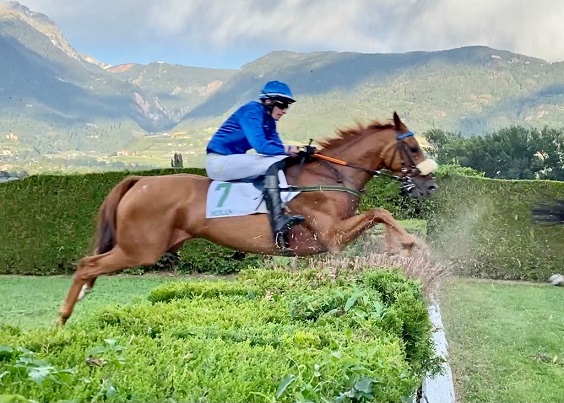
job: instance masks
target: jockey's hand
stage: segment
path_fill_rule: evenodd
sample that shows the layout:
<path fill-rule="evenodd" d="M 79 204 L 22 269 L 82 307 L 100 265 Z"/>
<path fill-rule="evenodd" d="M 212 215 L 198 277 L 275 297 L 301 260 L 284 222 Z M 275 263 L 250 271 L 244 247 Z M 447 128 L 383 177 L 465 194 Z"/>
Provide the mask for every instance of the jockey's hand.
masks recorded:
<path fill-rule="evenodd" d="M 311 160 L 312 156 L 316 153 L 317 150 L 316 147 L 308 145 L 302 145 L 304 146 L 299 146 L 297 147 L 298 151 L 298 155 L 306 160 Z"/>
<path fill-rule="evenodd" d="M 290 145 L 288 146 L 287 147 L 287 154 L 292 155 L 298 155 L 300 150 L 298 146 Z"/>

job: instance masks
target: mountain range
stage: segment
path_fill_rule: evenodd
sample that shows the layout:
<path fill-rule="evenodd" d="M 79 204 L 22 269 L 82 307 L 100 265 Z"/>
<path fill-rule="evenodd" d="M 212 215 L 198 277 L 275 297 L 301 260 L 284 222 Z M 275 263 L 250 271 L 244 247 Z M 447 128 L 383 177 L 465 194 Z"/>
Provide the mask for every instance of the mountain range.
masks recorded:
<path fill-rule="evenodd" d="M 441 51 L 376 54 L 328 51 L 305 53 L 275 51 L 235 69 L 202 68 L 157 62 L 144 65 L 129 63 L 111 66 L 75 50 L 52 20 L 44 14 L 33 12 L 17 1 L 0 3 L 0 158 L 3 162 L 35 160 L 44 155 L 91 156 L 100 159 L 103 155 L 141 156 L 153 147 L 164 155 L 171 151 L 180 151 L 196 156 L 201 154 L 206 140 L 221 121 L 239 105 L 256 97 L 265 81 L 276 79 L 288 82 L 299 100 L 278 126 L 284 138 L 297 143 L 332 135 L 335 129 L 374 119 L 385 120 L 397 111 L 410 128 L 419 133 L 432 129 L 460 132 L 467 136 L 484 134 L 512 125 L 563 127 L 564 117 L 564 62 L 552 63 L 537 58 L 482 46 L 472 46 Z"/>

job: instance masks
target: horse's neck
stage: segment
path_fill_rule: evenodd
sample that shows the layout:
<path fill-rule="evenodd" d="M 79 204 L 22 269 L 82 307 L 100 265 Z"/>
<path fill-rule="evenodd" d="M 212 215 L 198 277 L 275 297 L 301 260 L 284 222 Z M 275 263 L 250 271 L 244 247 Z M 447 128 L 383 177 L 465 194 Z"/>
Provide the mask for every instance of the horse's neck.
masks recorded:
<path fill-rule="evenodd" d="M 381 152 L 384 148 L 381 144 L 378 148 L 373 145 L 369 147 L 369 139 L 364 139 L 364 141 L 359 141 L 354 144 L 344 145 L 333 150 L 322 151 L 321 153 L 359 167 L 372 171 L 376 170 L 381 167 L 382 163 Z M 365 171 L 335 164 L 334 167 L 340 174 L 350 182 L 354 184 L 360 191 L 373 176 L 373 175 Z M 377 141 L 377 145 L 381 143 Z"/>

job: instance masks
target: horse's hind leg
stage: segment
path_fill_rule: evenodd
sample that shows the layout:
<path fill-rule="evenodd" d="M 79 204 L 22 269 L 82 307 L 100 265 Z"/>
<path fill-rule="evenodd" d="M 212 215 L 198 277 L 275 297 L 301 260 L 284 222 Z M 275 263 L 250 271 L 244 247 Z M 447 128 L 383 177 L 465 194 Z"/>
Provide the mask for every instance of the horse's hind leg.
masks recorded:
<path fill-rule="evenodd" d="M 73 277 L 73 281 L 66 298 L 60 310 L 60 324 L 64 325 L 72 313 L 75 305 L 85 287 L 91 287 L 97 277 L 103 274 L 107 274 L 130 267 L 147 264 L 146 260 L 134 258 L 124 253 L 118 245 L 110 251 L 99 255 L 86 257 L 81 260 L 76 272 Z"/>
<path fill-rule="evenodd" d="M 180 250 L 186 240 L 190 239 L 192 236 L 183 231 L 176 230 L 173 233 L 173 237 L 172 244 L 166 252 L 170 253 L 175 254 Z M 94 286 L 96 280 L 98 276 L 94 276 L 84 282 L 84 283 L 81 287 L 77 300 L 80 301 L 87 295 L 91 292 Z M 91 257 L 93 258 L 100 255 L 96 255 Z M 134 267 L 132 266 L 127 266 L 125 268 Z M 97 251 L 94 252 L 97 253 Z"/>

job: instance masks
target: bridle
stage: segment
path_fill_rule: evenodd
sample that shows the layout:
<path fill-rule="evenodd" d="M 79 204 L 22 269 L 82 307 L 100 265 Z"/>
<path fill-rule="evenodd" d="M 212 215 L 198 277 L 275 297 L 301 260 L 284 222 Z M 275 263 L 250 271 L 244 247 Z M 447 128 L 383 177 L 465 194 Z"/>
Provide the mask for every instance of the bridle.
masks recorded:
<path fill-rule="evenodd" d="M 396 142 L 388 147 L 395 147 L 389 166 L 392 165 L 397 155 L 401 158 L 401 175 L 397 175 L 381 170 L 373 170 L 332 157 L 317 153 L 312 154 L 312 157 L 335 164 L 355 169 L 371 174 L 372 176 L 387 177 L 399 181 L 402 192 L 410 192 L 416 186 L 412 178 L 421 174 L 421 172 L 416 163 L 412 152 L 403 140 L 409 137 L 415 136 L 413 132 L 410 131 L 405 133 L 398 133 L 396 137 Z M 386 147 L 382 154 L 389 149 Z"/>

